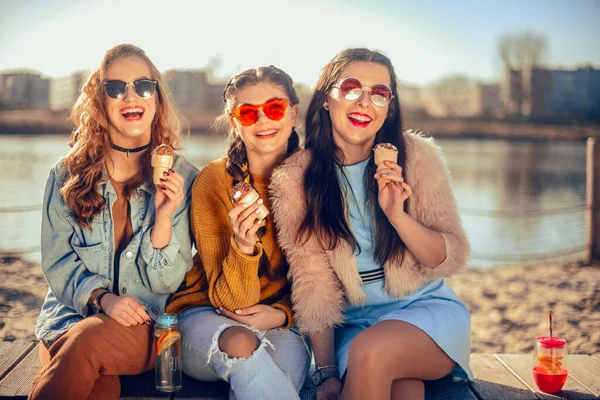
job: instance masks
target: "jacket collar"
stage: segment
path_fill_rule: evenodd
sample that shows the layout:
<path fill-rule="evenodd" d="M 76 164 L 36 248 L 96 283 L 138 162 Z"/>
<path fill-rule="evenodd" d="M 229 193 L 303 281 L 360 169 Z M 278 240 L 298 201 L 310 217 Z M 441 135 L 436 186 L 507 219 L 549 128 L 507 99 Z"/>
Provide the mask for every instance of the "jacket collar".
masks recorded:
<path fill-rule="evenodd" d="M 116 192 L 113 186 L 109 181 L 109 178 L 106 166 L 103 166 L 102 173 L 102 177 L 99 183 L 98 187 L 98 191 L 106 197 L 106 193 L 111 193 L 116 195 Z M 147 180 L 135 189 L 140 195 L 142 190 L 146 192 L 151 195 L 154 195 L 156 192 L 156 187 L 151 180 L 149 181 Z"/>

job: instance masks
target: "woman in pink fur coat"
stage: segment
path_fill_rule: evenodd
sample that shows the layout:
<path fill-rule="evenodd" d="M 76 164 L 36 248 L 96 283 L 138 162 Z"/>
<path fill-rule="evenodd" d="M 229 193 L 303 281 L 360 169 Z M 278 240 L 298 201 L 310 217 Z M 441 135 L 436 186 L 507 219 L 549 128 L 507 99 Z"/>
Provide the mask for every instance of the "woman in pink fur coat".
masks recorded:
<path fill-rule="evenodd" d="M 457 211 L 447 168 L 440 150 L 433 140 L 411 132 L 403 132 L 396 75 L 389 59 L 381 53 L 365 49 L 348 49 L 338 54 L 323 70 L 307 112 L 305 150 L 290 157 L 275 171 L 271 181 L 274 220 L 278 230 L 278 241 L 288 258 L 295 316 L 299 328 L 310 336 L 317 367 L 312 379 L 317 386 L 317 399 L 412 399 L 424 397 L 424 381 L 439 379 L 449 374 L 473 378 L 469 365 L 470 341 L 470 312 L 442 279 L 465 265 L 471 251 Z M 379 143 L 392 143 L 398 150 L 398 162 L 388 161 L 378 167 L 375 163 L 372 148 Z"/>

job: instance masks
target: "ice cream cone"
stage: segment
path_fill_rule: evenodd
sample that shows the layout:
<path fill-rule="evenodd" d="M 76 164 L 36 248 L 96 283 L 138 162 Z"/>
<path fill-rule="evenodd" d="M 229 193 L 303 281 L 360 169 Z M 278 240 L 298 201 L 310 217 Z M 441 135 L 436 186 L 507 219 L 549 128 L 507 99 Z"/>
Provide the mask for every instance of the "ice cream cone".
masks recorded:
<path fill-rule="evenodd" d="M 164 172 L 165 172 L 172 168 L 174 160 L 174 152 L 172 148 L 167 145 L 163 144 L 155 148 L 152 153 L 151 158 L 151 165 L 153 168 L 153 180 L 154 184 L 159 185 L 161 184 L 160 179 L 164 177 Z"/>
<path fill-rule="evenodd" d="M 376 165 L 380 168 L 385 167 L 384 161 L 389 161 L 397 163 L 398 157 L 398 152 L 397 148 L 393 145 L 389 143 L 379 143 L 373 148 L 374 154 L 374 161 Z M 385 184 L 391 181 L 390 179 L 384 178 L 379 178 L 380 183 Z"/>
<path fill-rule="evenodd" d="M 233 204 L 237 205 L 242 204 L 249 206 L 259 199 L 260 197 L 257 191 L 249 184 L 245 182 L 240 182 L 233 187 L 231 196 Z M 261 225 L 264 225 L 264 220 L 270 212 L 268 210 L 263 203 L 258 208 L 259 213 L 257 214 L 257 218 L 262 221 Z"/>

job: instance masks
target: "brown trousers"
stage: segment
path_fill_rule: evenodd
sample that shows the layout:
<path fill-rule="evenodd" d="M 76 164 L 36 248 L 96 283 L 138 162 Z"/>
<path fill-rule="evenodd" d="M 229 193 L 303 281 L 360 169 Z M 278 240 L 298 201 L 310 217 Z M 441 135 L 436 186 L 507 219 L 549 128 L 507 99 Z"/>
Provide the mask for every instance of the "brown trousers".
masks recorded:
<path fill-rule="evenodd" d="M 153 326 L 144 324 L 125 327 L 104 314 L 99 314 L 83 319 L 61 336 L 50 346 L 39 344 L 42 368 L 32 383 L 30 399 L 120 399 L 120 384 L 119 375 L 136 375 L 150 370 L 154 367 L 153 340 Z"/>

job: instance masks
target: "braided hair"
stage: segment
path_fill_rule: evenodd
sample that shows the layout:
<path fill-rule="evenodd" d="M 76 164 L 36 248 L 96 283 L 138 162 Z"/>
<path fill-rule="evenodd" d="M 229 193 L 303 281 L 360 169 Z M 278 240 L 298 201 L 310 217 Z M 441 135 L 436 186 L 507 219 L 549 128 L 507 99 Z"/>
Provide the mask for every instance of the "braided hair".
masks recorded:
<path fill-rule="evenodd" d="M 289 75 L 277 67 L 270 65 L 244 71 L 232 77 L 225 87 L 223 92 L 224 110 L 221 118 L 222 122 L 229 120 L 231 111 L 229 105 L 243 88 L 265 82 L 275 85 L 283 89 L 287 95 L 291 105 L 296 105 L 300 102 L 298 96 L 293 86 L 293 80 Z M 227 153 L 226 170 L 233 178 L 233 186 L 243 181 L 252 185 L 252 178 L 249 173 L 247 151 L 241 136 L 237 134 L 234 127 L 230 126 L 227 137 Z M 269 261 L 265 251 L 259 262 L 259 276 L 266 274 L 270 280 L 280 279 L 287 274 L 288 267 L 276 268 L 277 273 L 273 273 L 269 267 Z M 298 149 L 300 139 L 296 130 L 294 127 L 288 140 L 287 152 L 288 156 Z M 257 235 L 260 241 L 266 232 L 266 225 L 258 230 Z"/>

